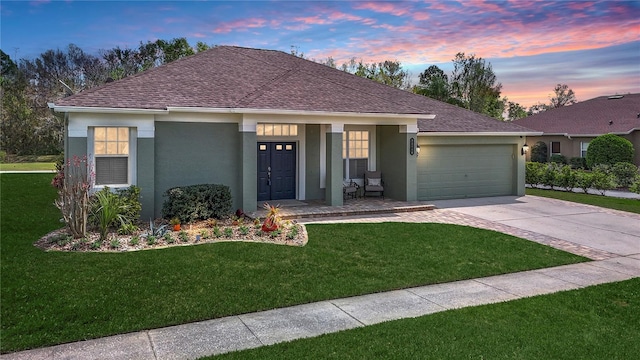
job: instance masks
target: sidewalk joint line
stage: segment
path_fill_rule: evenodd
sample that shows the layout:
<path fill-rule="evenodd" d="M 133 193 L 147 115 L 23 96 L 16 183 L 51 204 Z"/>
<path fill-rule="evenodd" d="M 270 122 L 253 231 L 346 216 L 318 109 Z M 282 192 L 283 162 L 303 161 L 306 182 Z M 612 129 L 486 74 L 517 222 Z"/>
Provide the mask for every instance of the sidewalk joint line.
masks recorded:
<path fill-rule="evenodd" d="M 152 339 L 150 335 L 150 331 L 148 330 L 145 331 L 145 332 L 149 341 L 154 358 L 154 359 L 158 359 L 158 355 L 157 355 L 153 340 Z"/>
<path fill-rule="evenodd" d="M 240 316 L 236 316 L 239 320 L 249 331 L 257 340 L 261 345 L 261 346 L 265 346 L 266 344 L 262 342 L 262 341 L 254 332 L 242 319 Z"/>
<path fill-rule="evenodd" d="M 337 305 L 331 301 L 328 302 L 337 308 L 345 314 L 356 321 L 357 322 L 362 326 L 367 326 L 367 324 L 365 324 L 361 321 L 353 316 L 349 313 L 341 308 Z"/>

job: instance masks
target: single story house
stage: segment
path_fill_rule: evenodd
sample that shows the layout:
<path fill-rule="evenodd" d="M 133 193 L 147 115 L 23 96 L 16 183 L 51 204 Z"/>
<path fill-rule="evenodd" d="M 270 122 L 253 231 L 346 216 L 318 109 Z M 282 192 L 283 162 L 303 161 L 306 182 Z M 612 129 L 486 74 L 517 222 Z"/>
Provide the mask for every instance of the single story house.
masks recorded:
<path fill-rule="evenodd" d="M 219 46 L 162 66 L 61 99 L 49 106 L 65 115 L 65 157 L 88 154 L 94 167 L 96 186 L 120 187 L 135 184 L 141 188 L 142 217 L 160 216 L 164 192 L 171 187 L 205 183 L 224 184 L 230 187 L 235 208 L 252 211 L 263 201 L 323 199 L 330 206 L 343 205 L 343 183 L 346 178 L 362 180 L 365 170 L 381 171 L 385 197 L 405 201 L 524 194 L 524 157 L 521 152 L 526 136 L 540 134 L 515 124 L 502 122 L 435 100 L 391 87 L 282 52 L 229 46 Z"/>
<path fill-rule="evenodd" d="M 517 120 L 517 124 L 544 133 L 540 136 L 531 136 L 527 138 L 529 147 L 540 141 L 547 144 L 549 157 L 556 154 L 563 155 L 568 159 L 575 157 L 585 157 L 589 143 L 596 137 L 605 134 L 614 134 L 625 138 L 632 143 L 635 151 L 634 158 L 634 163 L 640 167 L 640 94 L 627 94 L 624 95 L 603 96 L 584 101 L 568 106 L 552 109 Z M 529 152 L 527 160 L 531 157 Z"/>

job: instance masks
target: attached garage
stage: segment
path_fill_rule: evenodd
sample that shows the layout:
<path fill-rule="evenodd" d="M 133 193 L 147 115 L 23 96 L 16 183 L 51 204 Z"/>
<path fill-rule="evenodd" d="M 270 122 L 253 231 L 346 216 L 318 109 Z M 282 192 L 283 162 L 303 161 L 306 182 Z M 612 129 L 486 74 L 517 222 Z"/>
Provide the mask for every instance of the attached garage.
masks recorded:
<path fill-rule="evenodd" d="M 519 144 L 523 141 L 518 137 L 418 137 L 421 150 L 417 160 L 417 196 L 419 200 L 454 199 L 459 198 L 516 195 L 520 193 L 519 184 L 524 179 L 519 179 L 519 161 L 522 161 L 519 150 Z"/>

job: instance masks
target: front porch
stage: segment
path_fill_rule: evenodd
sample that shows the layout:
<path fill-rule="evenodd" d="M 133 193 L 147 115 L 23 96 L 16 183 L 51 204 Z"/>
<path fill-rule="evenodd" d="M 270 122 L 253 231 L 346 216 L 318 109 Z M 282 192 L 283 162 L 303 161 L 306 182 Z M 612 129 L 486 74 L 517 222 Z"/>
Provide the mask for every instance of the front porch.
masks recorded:
<path fill-rule="evenodd" d="M 409 212 L 433 210 L 435 206 L 426 201 L 400 201 L 391 199 L 371 198 L 344 199 L 342 206 L 331 206 L 326 204 L 325 200 L 280 200 L 268 202 L 271 205 L 280 205 L 280 215 L 286 220 L 309 218 L 335 217 Z M 252 218 L 264 218 L 267 212 L 263 208 L 264 202 L 257 203 L 257 211 L 247 213 L 246 215 Z"/>

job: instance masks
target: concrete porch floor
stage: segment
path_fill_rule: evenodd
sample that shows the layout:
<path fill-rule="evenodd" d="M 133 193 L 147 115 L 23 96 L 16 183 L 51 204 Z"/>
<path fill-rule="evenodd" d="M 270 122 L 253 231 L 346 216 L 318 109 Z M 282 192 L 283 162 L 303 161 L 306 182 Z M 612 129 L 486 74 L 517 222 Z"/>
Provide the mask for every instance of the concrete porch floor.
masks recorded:
<path fill-rule="evenodd" d="M 325 204 L 324 200 L 279 200 L 258 202 L 257 207 L 257 211 L 245 214 L 252 218 L 264 218 L 267 212 L 263 207 L 264 203 L 268 203 L 273 206 L 280 206 L 280 214 L 283 219 L 287 220 L 309 218 L 338 217 L 343 216 L 369 215 L 433 210 L 435 206 L 426 201 L 414 201 L 408 202 L 395 200 L 387 198 L 383 199 L 379 197 L 364 198 L 345 199 L 342 206 L 329 206 Z"/>

